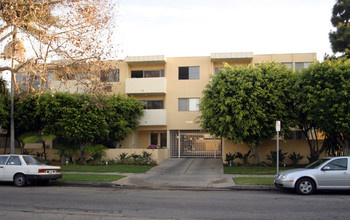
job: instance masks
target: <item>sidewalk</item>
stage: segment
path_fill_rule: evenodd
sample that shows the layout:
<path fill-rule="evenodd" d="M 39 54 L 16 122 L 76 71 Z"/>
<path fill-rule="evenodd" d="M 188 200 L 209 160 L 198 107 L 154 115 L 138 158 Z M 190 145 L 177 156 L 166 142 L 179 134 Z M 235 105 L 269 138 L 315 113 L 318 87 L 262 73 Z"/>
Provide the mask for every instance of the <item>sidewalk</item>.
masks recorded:
<path fill-rule="evenodd" d="M 163 189 L 180 189 L 203 190 L 271 190 L 276 188 L 273 186 L 239 186 L 234 183 L 233 178 L 238 177 L 252 177 L 254 176 L 265 177 L 260 175 L 241 175 L 223 174 L 223 168 L 221 159 L 184 158 L 169 158 L 157 166 L 152 168 L 148 172 L 140 174 L 130 173 L 104 173 L 102 174 L 115 175 L 123 175 L 127 177 L 111 183 L 104 183 L 86 182 L 82 183 L 78 182 L 68 182 L 62 183 L 68 185 L 91 186 L 117 187 L 130 188 L 140 188 Z M 273 177 L 271 175 L 267 175 L 266 177 Z M 68 172 L 72 174 L 76 172 Z"/>

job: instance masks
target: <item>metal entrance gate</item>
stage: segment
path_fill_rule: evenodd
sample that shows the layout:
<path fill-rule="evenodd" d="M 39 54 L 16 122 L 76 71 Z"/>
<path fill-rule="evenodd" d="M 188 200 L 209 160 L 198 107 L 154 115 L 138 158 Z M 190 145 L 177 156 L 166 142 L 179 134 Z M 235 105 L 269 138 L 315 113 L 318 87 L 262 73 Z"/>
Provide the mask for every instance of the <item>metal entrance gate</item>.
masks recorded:
<path fill-rule="evenodd" d="M 220 139 L 214 138 L 208 134 L 200 133 L 200 131 L 192 130 L 174 130 L 170 132 L 170 138 L 171 146 L 170 144 L 171 157 L 200 157 L 217 158 L 221 157 L 222 153 L 222 148 Z"/>

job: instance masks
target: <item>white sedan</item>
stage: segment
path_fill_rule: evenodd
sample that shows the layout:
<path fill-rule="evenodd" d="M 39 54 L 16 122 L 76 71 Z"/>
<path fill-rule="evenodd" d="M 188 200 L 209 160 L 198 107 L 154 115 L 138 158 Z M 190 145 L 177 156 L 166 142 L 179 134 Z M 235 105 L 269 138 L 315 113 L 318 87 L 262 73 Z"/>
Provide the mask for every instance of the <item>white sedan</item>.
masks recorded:
<path fill-rule="evenodd" d="M 50 180 L 54 180 L 58 179 L 62 177 L 61 170 L 60 166 L 52 166 L 46 165 L 37 157 L 29 155 L 0 155 L 0 181 L 9 181 L 13 182 L 17 186 L 24 186 L 33 182 L 49 182 Z"/>
<path fill-rule="evenodd" d="M 274 183 L 276 187 L 278 187 L 290 189 L 294 189 L 297 193 L 305 195 L 311 194 L 317 190 L 341 190 L 350 189 L 350 157 L 329 157 L 318 160 L 302 169 L 296 169 L 284 171 L 279 173 L 275 175 L 274 179 Z"/>

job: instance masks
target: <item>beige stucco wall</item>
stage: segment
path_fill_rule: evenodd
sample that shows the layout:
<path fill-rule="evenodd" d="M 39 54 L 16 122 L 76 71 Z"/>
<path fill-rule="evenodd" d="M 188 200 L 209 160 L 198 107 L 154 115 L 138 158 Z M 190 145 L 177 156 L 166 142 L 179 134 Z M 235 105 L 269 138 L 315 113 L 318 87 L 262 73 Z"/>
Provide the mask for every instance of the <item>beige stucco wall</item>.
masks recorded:
<path fill-rule="evenodd" d="M 142 155 L 142 152 L 145 151 L 152 154 L 150 158 L 154 160 L 158 163 L 157 164 L 161 163 L 165 159 L 169 158 L 169 154 L 168 149 L 107 149 L 106 151 L 105 149 L 106 155 L 101 159 L 108 160 L 106 159 L 113 160 L 119 159 L 118 158 L 121 153 L 127 153 L 128 155 L 135 154 Z M 48 160 L 53 160 L 51 159 L 59 160 L 60 158 L 57 150 L 55 149 L 46 149 L 46 152 L 48 156 Z M 44 149 L 40 148 L 34 148 L 30 149 L 30 152 L 35 155 L 37 152 L 42 153 Z M 20 149 L 16 147 L 16 153 L 20 155 Z M 76 154 L 75 156 L 76 158 L 80 155 Z"/>
<path fill-rule="evenodd" d="M 309 146 L 306 140 L 279 140 L 279 147 L 282 151 L 282 153 L 287 153 L 285 161 L 286 164 L 290 164 L 292 163 L 288 156 L 290 154 L 294 152 L 298 154 L 299 153 L 304 156 L 304 159 L 299 162 L 301 164 L 306 164 L 309 162 L 307 158 L 309 155 Z M 231 141 L 227 140 L 223 140 L 223 161 L 225 161 L 226 153 L 231 153 L 240 152 L 245 155 L 250 149 L 247 145 L 242 143 L 240 144 L 235 144 Z M 266 155 L 271 153 L 269 151 L 276 151 L 277 147 L 277 140 L 267 140 L 258 147 L 259 156 L 261 162 L 270 162 L 266 160 Z M 322 141 L 319 141 L 319 146 L 322 147 Z M 251 160 L 252 164 L 254 161 L 254 157 Z M 238 162 L 241 160 L 237 159 L 236 161 Z M 321 157 L 325 156 L 323 153 Z"/>
<path fill-rule="evenodd" d="M 114 160 L 118 159 L 120 154 L 123 153 L 127 153 L 128 157 L 129 156 L 133 154 L 142 155 L 142 152 L 145 151 L 152 154 L 151 157 L 151 159 L 155 160 L 158 164 L 169 157 L 168 149 L 109 149 L 104 152 L 106 152 L 106 156 L 102 158 L 111 160 L 114 159 Z"/>
<path fill-rule="evenodd" d="M 194 112 L 189 111 L 187 112 L 178 112 L 178 98 L 202 98 L 203 96 L 202 92 L 205 88 L 205 87 L 209 82 L 210 77 L 209 77 L 212 72 L 213 67 L 209 57 L 182 57 L 180 58 L 168 58 L 166 67 L 167 85 L 167 92 L 166 96 L 167 104 L 167 122 L 168 129 L 172 130 L 179 129 L 198 129 L 201 127 L 195 123 L 196 119 L 200 114 L 200 111 Z M 178 67 L 199 66 L 200 70 L 200 79 L 186 80 L 178 80 Z"/>

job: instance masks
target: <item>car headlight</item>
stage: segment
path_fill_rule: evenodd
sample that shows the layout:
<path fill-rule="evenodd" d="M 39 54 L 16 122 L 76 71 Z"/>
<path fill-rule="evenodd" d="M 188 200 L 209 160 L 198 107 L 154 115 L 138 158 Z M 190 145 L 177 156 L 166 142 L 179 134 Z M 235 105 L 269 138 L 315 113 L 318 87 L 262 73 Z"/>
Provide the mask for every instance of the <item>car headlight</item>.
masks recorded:
<path fill-rule="evenodd" d="M 287 177 L 287 174 L 281 174 L 279 177 L 279 178 L 284 179 L 288 178 Z"/>

